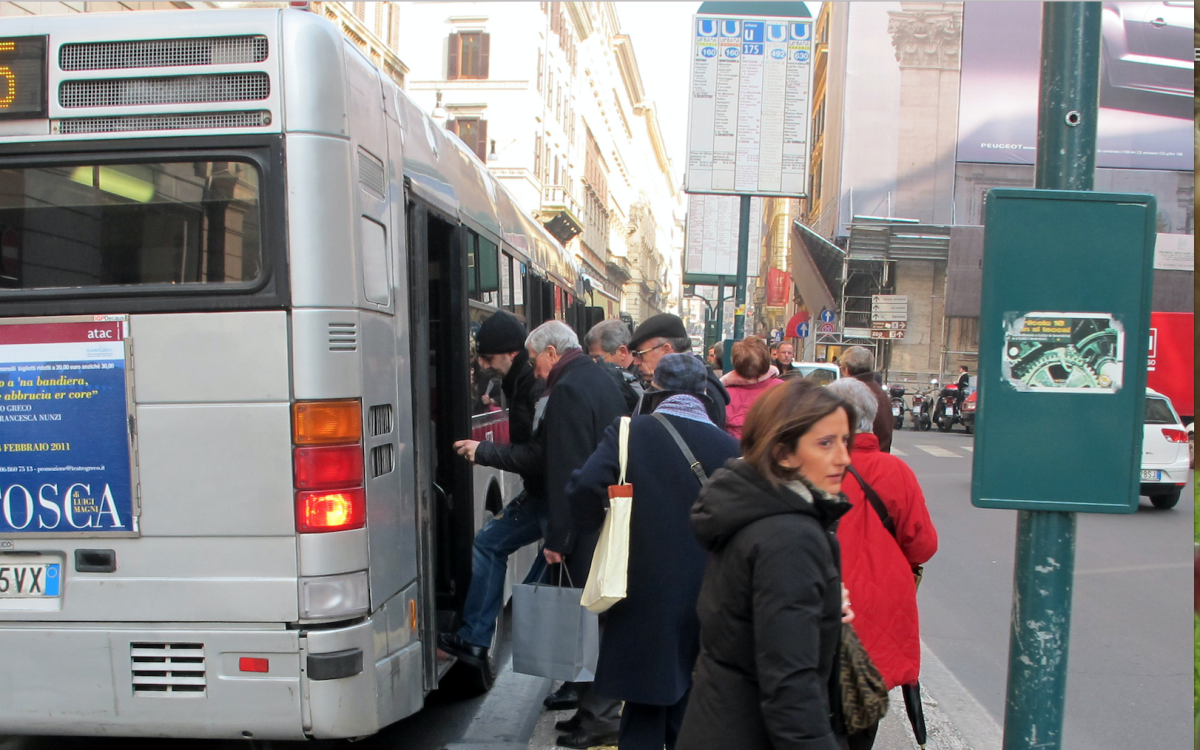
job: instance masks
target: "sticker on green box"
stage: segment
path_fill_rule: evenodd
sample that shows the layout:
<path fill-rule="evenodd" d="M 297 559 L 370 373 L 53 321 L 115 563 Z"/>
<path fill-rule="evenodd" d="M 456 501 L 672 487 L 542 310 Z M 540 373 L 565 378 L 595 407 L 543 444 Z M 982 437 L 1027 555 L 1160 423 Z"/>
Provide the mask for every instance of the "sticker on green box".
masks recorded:
<path fill-rule="evenodd" d="M 1116 393 L 1123 386 L 1125 333 L 1122 325 L 1108 313 L 1029 312 L 1006 314 L 1002 378 L 1017 390 L 1025 392 L 1082 393 Z"/>

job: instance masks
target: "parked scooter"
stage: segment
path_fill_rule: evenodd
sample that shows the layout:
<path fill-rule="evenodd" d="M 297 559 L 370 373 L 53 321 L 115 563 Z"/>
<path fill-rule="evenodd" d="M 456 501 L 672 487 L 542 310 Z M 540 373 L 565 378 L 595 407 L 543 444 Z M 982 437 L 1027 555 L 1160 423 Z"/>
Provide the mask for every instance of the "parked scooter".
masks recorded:
<path fill-rule="evenodd" d="M 958 395 L 958 386 L 954 383 L 947 383 L 942 388 L 935 406 L 933 416 L 938 426 L 939 431 L 946 432 L 950 431 L 954 424 L 961 422 L 960 409 L 960 403 Z"/>
<path fill-rule="evenodd" d="M 894 418 L 894 429 L 898 430 L 903 428 L 905 407 L 903 398 L 905 394 L 905 387 L 901 385 L 891 385 L 889 388 L 889 394 L 891 398 L 891 404 L 892 414 Z"/>
<path fill-rule="evenodd" d="M 920 392 L 917 392 L 912 395 L 913 402 L 911 410 L 914 430 L 929 430 L 931 427 L 931 422 L 926 401 L 925 395 Z"/>

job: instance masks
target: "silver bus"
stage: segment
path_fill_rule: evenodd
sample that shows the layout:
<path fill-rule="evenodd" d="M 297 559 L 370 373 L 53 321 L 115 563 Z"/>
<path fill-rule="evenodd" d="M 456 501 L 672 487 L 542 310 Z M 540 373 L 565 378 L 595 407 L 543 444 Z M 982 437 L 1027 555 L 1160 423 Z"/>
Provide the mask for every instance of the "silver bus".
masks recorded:
<path fill-rule="evenodd" d="M 366 736 L 418 710 L 452 664 L 436 654 L 436 632 L 456 627 L 466 595 L 475 530 L 521 488 L 519 477 L 467 464 L 450 446 L 463 437 L 506 439 L 507 418 L 496 387 L 473 369 L 472 328 L 500 308 L 533 325 L 557 317 L 581 330 L 590 313 L 578 264 L 512 198 L 459 139 L 440 128 L 327 21 L 298 9 L 241 9 L 6 18 L 0 33 L 0 687 L 0 734 L 108 735 L 280 739 Z M 510 579 L 533 560 L 529 547 L 510 561 Z M 478 673 L 480 688 L 489 688 L 495 669 Z"/>

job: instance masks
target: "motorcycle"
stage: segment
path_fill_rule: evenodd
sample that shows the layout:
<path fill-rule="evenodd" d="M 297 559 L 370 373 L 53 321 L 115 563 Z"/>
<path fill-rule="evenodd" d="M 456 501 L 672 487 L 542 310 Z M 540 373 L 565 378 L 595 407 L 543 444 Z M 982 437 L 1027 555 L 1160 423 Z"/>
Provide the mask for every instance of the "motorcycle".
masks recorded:
<path fill-rule="evenodd" d="M 892 385 L 888 388 L 891 399 L 891 404 L 892 414 L 894 418 L 894 429 L 898 430 L 903 428 L 905 407 L 903 398 L 905 394 L 905 388 L 901 385 Z"/>
<path fill-rule="evenodd" d="M 959 408 L 958 387 L 956 383 L 947 383 L 942 387 L 934 409 L 934 418 L 937 423 L 939 431 L 946 432 L 950 431 L 954 424 L 962 421 Z"/>
<path fill-rule="evenodd" d="M 925 397 L 922 393 L 918 392 L 912 395 L 913 402 L 911 410 L 914 430 L 929 430 L 931 427 L 931 421 L 928 412 Z"/>

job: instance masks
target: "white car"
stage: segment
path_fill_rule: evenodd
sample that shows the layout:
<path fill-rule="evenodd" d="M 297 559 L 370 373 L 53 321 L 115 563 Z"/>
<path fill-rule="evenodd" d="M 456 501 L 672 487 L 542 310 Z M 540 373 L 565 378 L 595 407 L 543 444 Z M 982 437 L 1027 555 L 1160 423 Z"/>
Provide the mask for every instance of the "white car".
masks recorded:
<path fill-rule="evenodd" d="M 1156 508 L 1169 509 L 1176 505 L 1189 476 L 1189 433 L 1167 397 L 1147 387 L 1144 426 L 1144 437 L 1140 484 L 1140 494 L 1148 497 Z"/>
<path fill-rule="evenodd" d="M 792 362 L 792 368 L 799 371 L 803 377 L 813 381 L 820 385 L 826 385 L 840 378 L 840 371 L 838 365 L 831 363 L 809 362 Z"/>

